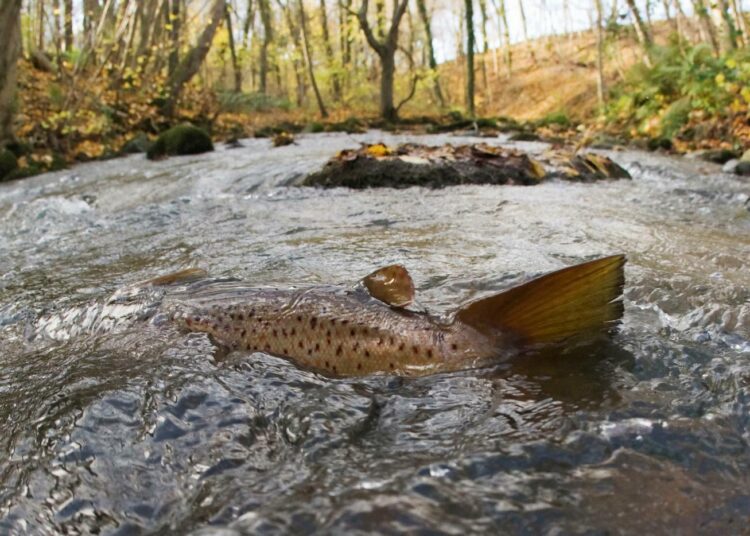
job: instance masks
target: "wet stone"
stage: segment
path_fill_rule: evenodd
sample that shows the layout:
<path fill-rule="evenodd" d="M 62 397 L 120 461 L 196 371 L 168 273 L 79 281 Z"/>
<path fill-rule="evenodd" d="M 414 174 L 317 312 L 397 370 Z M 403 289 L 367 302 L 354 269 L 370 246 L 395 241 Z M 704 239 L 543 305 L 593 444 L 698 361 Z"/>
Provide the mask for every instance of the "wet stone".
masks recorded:
<path fill-rule="evenodd" d="M 535 185 L 550 179 L 559 179 L 579 182 L 591 182 L 600 180 L 630 178 L 627 171 L 608 157 L 592 153 L 580 154 L 562 151 L 548 152 L 538 158 L 517 150 L 482 144 L 456 146 L 448 145 L 433 147 L 410 143 L 392 147 L 381 144 L 364 145 L 357 150 L 344 150 L 327 162 L 322 169 L 309 175 L 301 182 L 301 186 L 313 186 L 326 188 L 345 187 L 356 189 L 385 187 L 404 188 L 415 186 L 434 188 L 465 184 L 514 185 Z"/>

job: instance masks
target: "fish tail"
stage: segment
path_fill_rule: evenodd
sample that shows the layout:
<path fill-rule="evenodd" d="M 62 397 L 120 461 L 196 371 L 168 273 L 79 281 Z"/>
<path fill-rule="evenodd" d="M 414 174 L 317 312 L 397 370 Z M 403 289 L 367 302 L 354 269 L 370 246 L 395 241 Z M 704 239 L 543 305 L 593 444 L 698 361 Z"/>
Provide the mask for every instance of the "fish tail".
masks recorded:
<path fill-rule="evenodd" d="M 623 290 L 625 255 L 615 255 L 576 265 L 542 276 L 493 296 L 470 303 L 456 313 L 455 320 L 471 326 L 483 333 L 510 336 L 516 339 L 520 346 L 532 346 L 558 343 L 569 339 L 586 338 L 608 331 L 617 325 L 622 318 L 624 305 L 621 298 Z"/>

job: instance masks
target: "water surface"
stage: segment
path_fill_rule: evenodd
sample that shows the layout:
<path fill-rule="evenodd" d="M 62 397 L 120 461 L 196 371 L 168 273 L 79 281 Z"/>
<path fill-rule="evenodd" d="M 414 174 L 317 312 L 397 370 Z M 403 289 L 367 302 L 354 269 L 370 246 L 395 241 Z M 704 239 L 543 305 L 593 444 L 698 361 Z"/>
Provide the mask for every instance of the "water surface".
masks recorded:
<path fill-rule="evenodd" d="M 245 147 L 152 163 L 137 155 L 0 186 L 0 533 L 37 534 L 96 532 L 115 534 L 182 533 L 211 534 L 356 533 L 463 534 L 480 531 L 555 534 L 740 532 L 750 519 L 750 184 L 712 165 L 636 152 L 610 154 L 633 174 L 633 180 L 590 184 L 549 183 L 538 186 L 354 191 L 303 189 L 291 186 L 340 149 L 355 147 L 361 141 L 467 142 L 476 140 L 434 136 L 417 138 L 372 132 L 363 135 L 325 134 L 298 137 L 297 144 L 272 150 L 269 140 L 244 140 Z M 385 376 L 354 379 L 329 379 L 265 354 L 241 352 L 219 355 L 204 336 L 141 324 L 91 335 L 72 335 L 67 341 L 27 343 L 23 335 L 41 314 L 72 315 L 126 284 L 190 266 L 264 285 L 350 284 L 379 266 L 398 261 L 411 269 L 422 305 L 439 312 L 534 275 L 604 254 L 628 254 L 625 323 L 611 343 L 476 370 L 409 380 Z M 520 144 L 525 150 L 542 151 L 544 144 Z"/>

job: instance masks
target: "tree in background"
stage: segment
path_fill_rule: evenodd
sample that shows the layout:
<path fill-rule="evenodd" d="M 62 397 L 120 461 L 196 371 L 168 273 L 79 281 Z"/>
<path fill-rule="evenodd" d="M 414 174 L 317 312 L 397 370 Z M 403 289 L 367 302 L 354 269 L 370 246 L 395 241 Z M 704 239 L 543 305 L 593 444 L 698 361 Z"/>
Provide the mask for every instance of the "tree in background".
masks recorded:
<path fill-rule="evenodd" d="M 210 48 L 217 29 L 224 18 L 226 9 L 225 0 L 215 0 L 210 13 L 210 17 L 207 25 L 203 31 L 194 47 L 188 52 L 171 73 L 167 83 L 168 93 L 163 109 L 166 116 L 173 116 L 176 103 L 184 86 L 199 70 Z"/>
<path fill-rule="evenodd" d="M 21 46 L 20 23 L 21 0 L 1 0 L 0 5 L 0 148 L 13 139 L 13 116 L 16 87 L 17 60 Z"/>
<path fill-rule="evenodd" d="M 395 55 L 398 46 L 399 26 L 408 5 L 408 0 L 395 0 L 393 6 L 393 12 L 390 26 L 386 32 L 384 12 L 384 3 L 380 2 L 376 5 L 377 17 L 378 22 L 376 27 L 379 37 L 376 37 L 368 20 L 369 0 L 363 0 L 358 15 L 358 19 L 368 43 L 378 56 L 381 65 L 380 74 L 380 116 L 387 121 L 397 121 L 399 112 L 394 104 L 394 87 L 396 66 Z"/>
<path fill-rule="evenodd" d="M 466 50 L 466 108 L 467 114 L 471 117 L 475 117 L 475 86 L 474 55 L 475 39 L 474 30 L 473 7 L 473 0 L 465 0 L 465 19 L 467 39 Z"/>

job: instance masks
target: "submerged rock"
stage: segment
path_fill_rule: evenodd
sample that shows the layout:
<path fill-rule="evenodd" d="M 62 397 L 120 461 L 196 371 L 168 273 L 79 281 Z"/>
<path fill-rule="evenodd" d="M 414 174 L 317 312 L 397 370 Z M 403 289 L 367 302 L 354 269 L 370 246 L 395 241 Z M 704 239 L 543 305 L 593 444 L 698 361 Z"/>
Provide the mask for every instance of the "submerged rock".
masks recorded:
<path fill-rule="evenodd" d="M 280 132 L 272 137 L 272 143 L 274 147 L 278 147 L 290 145 L 296 142 L 293 134 L 286 132 Z"/>
<path fill-rule="evenodd" d="M 701 160 L 722 165 L 740 156 L 737 152 L 729 149 L 713 149 L 711 150 L 707 150 L 700 152 L 698 156 Z"/>
<path fill-rule="evenodd" d="M 146 155 L 150 159 L 156 159 L 174 155 L 182 155 L 197 154 L 205 152 L 213 151 L 213 145 L 209 135 L 205 130 L 188 124 L 174 127 L 162 133 L 148 150 Z"/>
<path fill-rule="evenodd" d="M 0 181 L 10 178 L 12 173 L 17 170 L 18 166 L 18 162 L 16 156 L 9 150 L 5 149 L 0 151 Z"/>
<path fill-rule="evenodd" d="M 435 188 L 461 184 L 524 185 L 535 185 L 546 179 L 556 178 L 574 181 L 593 181 L 607 179 L 630 178 L 628 172 L 607 157 L 590 153 L 579 155 L 557 151 L 550 152 L 537 159 L 517 150 L 483 144 L 432 147 L 416 144 L 404 144 L 392 149 L 382 144 L 364 145 L 358 149 L 342 151 L 320 170 L 309 175 L 301 182 L 301 186 L 336 187 L 347 187 L 357 189 L 381 187 L 404 188 L 412 186 Z"/>

